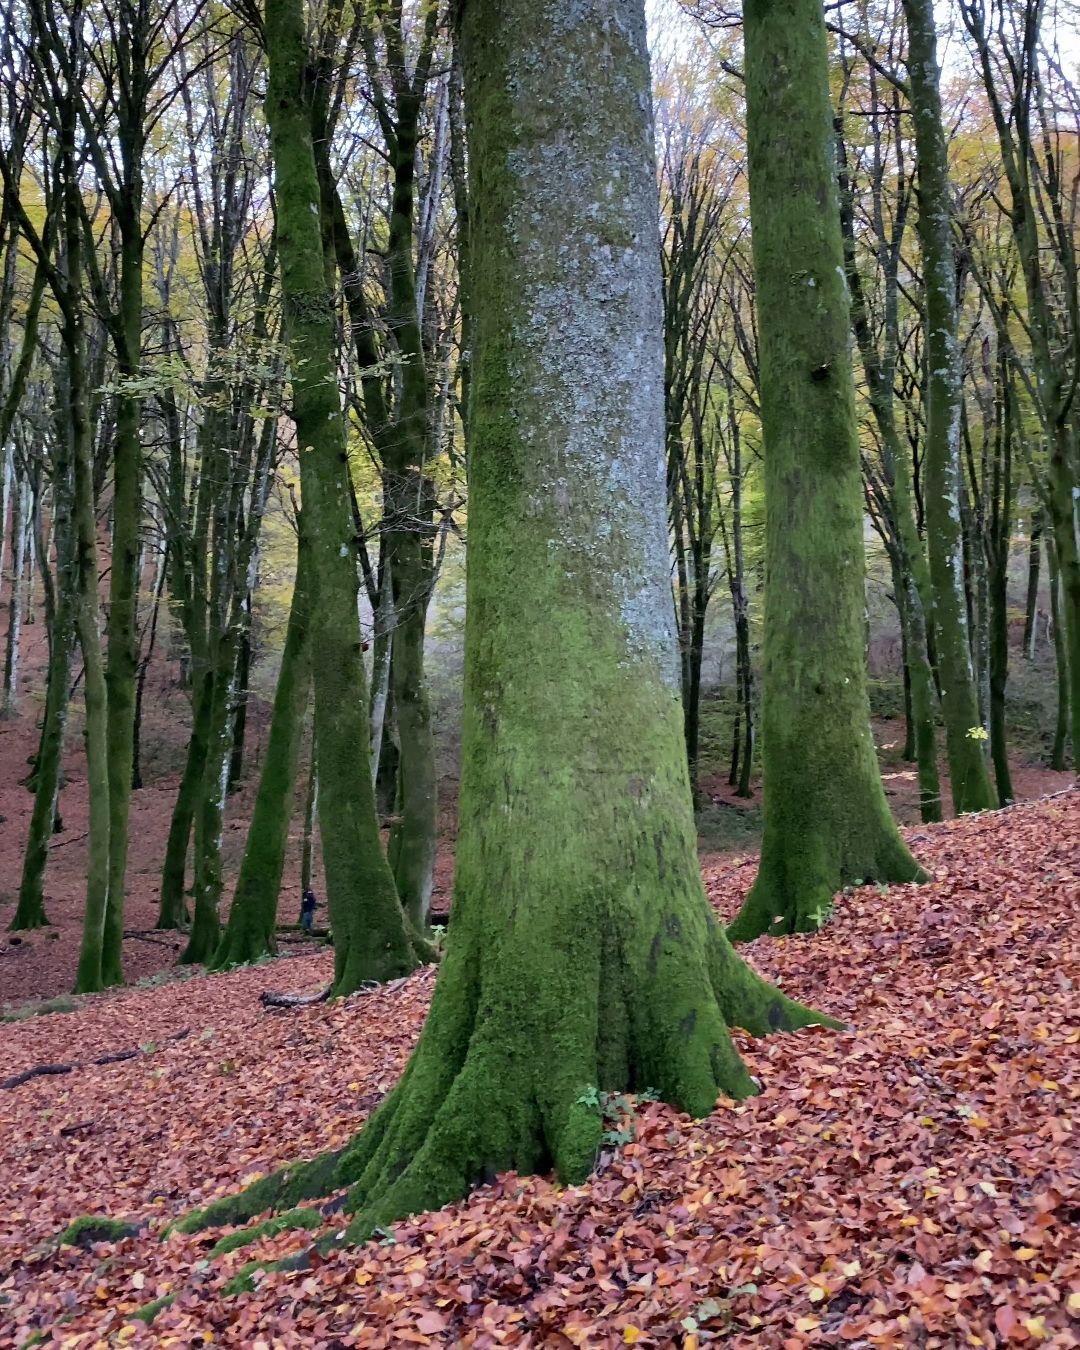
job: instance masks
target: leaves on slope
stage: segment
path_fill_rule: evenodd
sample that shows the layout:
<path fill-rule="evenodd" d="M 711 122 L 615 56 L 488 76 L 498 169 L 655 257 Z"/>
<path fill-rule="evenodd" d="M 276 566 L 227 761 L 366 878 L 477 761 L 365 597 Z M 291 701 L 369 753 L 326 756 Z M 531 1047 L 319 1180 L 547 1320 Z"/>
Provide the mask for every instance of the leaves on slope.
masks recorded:
<path fill-rule="evenodd" d="M 0 1098 L 0 1341 L 18 1346 L 39 1328 L 57 1345 L 296 1346 L 701 1346 L 721 1340 L 736 1346 L 1080 1346 L 1080 1066 L 1080 945 L 1076 923 L 1080 884 L 1080 792 L 1066 797 L 914 832 L 915 849 L 936 878 L 928 887 L 863 887 L 841 900 L 834 921 L 818 936 L 754 943 L 749 957 L 790 993 L 843 1018 L 856 1029 L 843 1035 L 819 1029 L 739 1045 L 764 1092 L 695 1124 L 660 1104 L 640 1102 L 635 1142 L 605 1153 L 587 1185 L 563 1190 L 547 1179 L 506 1176 L 448 1209 L 399 1225 L 387 1239 L 258 1277 L 254 1291 L 230 1296 L 224 1288 L 245 1262 L 303 1250 L 312 1235 L 289 1231 L 209 1263 L 217 1233 L 157 1241 L 151 1233 L 82 1251 L 48 1244 L 75 1215 L 95 1211 L 156 1225 L 289 1159 L 344 1142 L 395 1079 L 419 1030 L 434 978 L 430 970 L 363 999 L 280 1012 L 260 1008 L 259 993 L 281 985 L 280 964 L 119 995 L 65 1017 L 38 1018 L 5 1033 L 2 1074 L 68 1056 L 85 1060 L 139 1042 L 139 1058 L 27 1083 Z M 717 909 L 731 915 L 754 874 L 752 862 L 706 880 Z M 297 988 L 318 989 L 329 961 L 305 956 L 285 966 Z M 175 1294 L 150 1328 L 128 1319 L 139 1306 Z M 185 1042 L 164 1041 L 180 1024 L 193 1028 Z"/>

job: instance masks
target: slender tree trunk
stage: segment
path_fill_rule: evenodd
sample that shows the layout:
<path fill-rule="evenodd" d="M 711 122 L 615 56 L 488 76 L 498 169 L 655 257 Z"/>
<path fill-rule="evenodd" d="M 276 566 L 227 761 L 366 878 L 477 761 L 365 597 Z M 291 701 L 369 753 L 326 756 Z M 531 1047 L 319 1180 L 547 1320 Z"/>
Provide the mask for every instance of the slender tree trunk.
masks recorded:
<path fill-rule="evenodd" d="M 4 567 L 7 544 L 9 513 L 14 476 L 13 445 L 5 440 L 0 447 L 0 596 L 2 596 L 4 581 Z"/>
<path fill-rule="evenodd" d="M 432 580 L 431 532 L 427 527 L 433 512 L 434 498 L 431 482 L 422 470 L 398 475 L 384 475 L 391 519 L 400 523 L 384 535 L 388 546 L 395 618 L 391 672 L 400 756 L 398 764 L 400 809 L 400 823 L 395 826 L 394 876 L 401 903 L 412 925 L 419 930 L 426 925 L 433 881 L 436 846 L 436 771 L 429 696 L 424 668 L 424 639 L 427 603 Z"/>
<path fill-rule="evenodd" d="M 244 753 L 252 651 L 250 625 L 252 600 L 250 592 L 245 601 L 246 621 L 240 637 L 234 695 L 234 708 L 231 737 L 231 748 L 228 775 L 228 789 L 231 793 L 240 787 L 243 776 Z"/>
<path fill-rule="evenodd" d="M 903 637 L 906 709 L 910 700 L 909 734 L 911 757 L 917 761 L 921 818 L 926 822 L 941 820 L 941 793 L 938 773 L 934 691 L 926 617 L 931 601 L 931 587 L 924 547 L 918 531 L 912 465 L 897 426 L 894 395 L 896 331 L 897 261 L 889 251 L 886 257 L 886 327 L 883 357 L 869 319 L 863 285 L 855 253 L 854 213 L 842 136 L 838 141 L 841 154 L 841 225 L 844 241 L 846 275 L 851 296 L 851 319 L 865 376 L 870 405 L 880 433 L 894 537 L 892 564 Z"/>
<path fill-rule="evenodd" d="M 911 689 L 911 675 L 908 660 L 908 640 L 906 619 L 901 613 L 901 646 L 902 678 L 905 730 L 905 737 L 900 757 L 906 762 L 914 762 L 916 757 L 915 725 Z"/>
<path fill-rule="evenodd" d="M 334 992 L 347 995 L 367 979 L 382 980 L 408 973 L 417 962 L 390 870 L 382 851 L 369 765 L 368 701 L 356 601 L 357 576 L 343 425 L 338 392 L 335 327 L 320 220 L 320 192 L 312 140 L 312 110 L 304 79 L 309 57 L 299 0 L 266 0 L 265 21 L 269 74 L 266 108 L 275 171 L 278 239 L 287 342 L 292 353 L 292 399 L 300 456 L 303 505 L 311 541 L 313 569 L 312 649 L 316 735 L 320 749 L 320 815 L 328 904 L 335 945 Z"/>
<path fill-rule="evenodd" d="M 270 1177 L 191 1221 L 218 1223 L 277 1204 L 286 1192 L 318 1194 L 352 1183 L 350 1236 L 362 1237 L 406 1214 L 448 1203 L 488 1176 L 555 1168 L 565 1182 L 581 1182 L 593 1166 L 604 1130 L 601 1092 L 651 1088 L 693 1115 L 713 1111 L 719 1092 L 742 1097 L 756 1090 L 730 1040 L 728 1025 L 741 1024 L 756 1034 L 819 1020 L 766 985 L 731 950 L 705 899 L 697 863 L 667 568 L 660 285 L 645 18 L 640 0 L 471 0 L 463 8 L 462 44 L 469 125 L 475 366 L 470 414 L 470 525 L 461 816 L 450 940 L 427 1023 L 402 1078 L 345 1153 Z"/>
<path fill-rule="evenodd" d="M 390 686 L 390 672 L 392 656 L 392 635 L 395 619 L 389 571 L 384 549 L 379 558 L 379 598 L 374 627 L 370 726 L 371 730 L 372 781 L 374 785 L 378 783 Z"/>
<path fill-rule="evenodd" d="M 268 741 L 243 857 L 226 928 L 212 964 L 217 970 L 254 961 L 275 951 L 274 935 L 299 762 L 305 714 L 310 693 L 311 673 L 308 550 L 301 535 L 293 595 L 272 712 Z"/>
<path fill-rule="evenodd" d="M 16 719 L 18 712 L 19 665 L 21 651 L 21 636 L 27 576 L 26 549 L 30 493 L 27 474 L 23 472 L 16 475 L 17 483 L 12 512 L 12 585 L 9 599 L 4 672 L 3 701 L 0 716 L 7 720 Z"/>
<path fill-rule="evenodd" d="M 92 447 L 81 280 L 82 218 L 74 148 L 74 128 L 68 123 L 65 128 L 65 225 L 67 285 L 70 292 L 63 319 L 64 346 L 69 365 L 68 385 L 73 469 L 74 526 L 76 539 L 78 591 L 76 621 L 84 665 L 84 691 L 89 831 L 86 911 L 75 985 L 76 993 L 95 992 L 109 983 L 105 961 L 109 871 L 108 701 L 104 659 L 99 631 L 98 571 Z"/>
<path fill-rule="evenodd" d="M 1050 619 L 1055 657 L 1056 679 L 1056 715 L 1054 736 L 1049 759 L 1049 767 L 1058 771 L 1064 771 L 1067 763 L 1066 752 L 1069 730 L 1070 695 L 1069 668 L 1064 631 L 1061 619 L 1061 584 L 1055 546 L 1052 533 L 1047 532 L 1045 542 L 1050 593 L 1051 615 Z M 1074 744 L 1074 762 L 1076 755 L 1076 749 Z"/>
<path fill-rule="evenodd" d="M 302 833 L 300 890 L 302 895 L 311 885 L 314 868 L 314 839 L 319 790 L 318 767 L 316 742 L 313 734 L 305 798 Z"/>
<path fill-rule="evenodd" d="M 1054 553 L 1060 577 L 1059 610 L 1069 676 L 1070 729 L 1074 768 L 1080 767 L 1080 640 L 1080 548 L 1077 537 L 1077 511 L 1080 489 L 1074 482 L 1070 467 L 1068 424 L 1055 426 L 1050 448 L 1049 485 L 1053 523 Z"/>
<path fill-rule="evenodd" d="M 1027 581 L 1025 609 L 1025 622 L 1022 647 L 1025 657 L 1030 661 L 1034 660 L 1036 643 L 1042 531 L 1043 513 L 1041 507 L 1037 507 L 1032 512 L 1028 558 Z"/>
<path fill-rule="evenodd" d="M 908 67 L 919 182 L 918 230 L 922 254 L 926 299 L 927 420 L 924 459 L 926 529 L 933 600 L 934 630 L 953 803 L 956 814 L 992 808 L 996 802 L 979 733 L 982 726 L 969 649 L 963 590 L 960 443 L 962 396 L 962 363 L 958 339 L 947 154 L 941 110 L 933 0 L 903 0 L 909 35 Z"/>
<path fill-rule="evenodd" d="M 181 964 L 209 963 L 216 951 L 221 937 L 219 910 L 224 884 L 222 846 L 225 801 L 231 744 L 230 713 L 237 649 L 237 634 L 230 628 L 215 645 L 211 665 L 204 679 L 203 702 L 207 705 L 206 748 L 197 803 L 194 814 L 194 900 L 190 936 L 180 959 Z"/>
<path fill-rule="evenodd" d="M 207 671 L 193 667 L 193 708 L 192 725 L 183 775 L 174 805 L 166 846 L 156 927 L 160 929 L 181 929 L 187 926 L 188 914 L 185 896 L 187 854 L 207 755 L 210 723 L 212 690 L 207 684 Z"/>
<path fill-rule="evenodd" d="M 809 931 L 824 923 L 836 892 L 854 880 L 912 881 L 921 875 L 888 811 L 870 731 L 863 643 L 864 579 L 861 472 L 849 345 L 850 318 L 838 202 L 826 42 L 821 0 L 750 0 L 744 5 L 751 210 L 758 295 L 766 506 L 766 576 L 763 709 L 764 833 L 759 876 L 729 932 L 742 941 L 766 931 Z"/>
<path fill-rule="evenodd" d="M 108 733 L 110 837 L 109 896 L 103 948 L 103 977 L 107 986 L 123 983 L 122 950 L 133 748 L 136 669 L 138 656 L 137 611 L 139 579 L 137 570 L 142 512 L 141 398 L 126 391 L 118 397 L 113 479 L 111 559 L 107 635 Z M 143 228 L 134 202 L 142 201 L 140 186 L 131 205 L 136 217 L 121 232 L 119 322 L 124 336 L 118 350 L 120 379 L 134 381 L 141 375 L 143 291 Z"/>
<path fill-rule="evenodd" d="M 162 597 L 167 577 L 167 550 L 163 549 L 159 558 L 153 593 L 153 602 L 146 651 L 141 655 L 138 667 L 133 725 L 132 790 L 141 789 L 143 785 L 141 765 L 142 714 L 147 676 L 154 652 Z"/>
<path fill-rule="evenodd" d="M 12 930 L 42 927 L 48 923 L 44 905 L 44 876 L 55 824 L 68 713 L 71 659 L 74 645 L 79 582 L 73 530 L 70 450 L 58 452 L 53 469 L 53 506 L 56 553 L 56 599 L 50 621 L 50 652 L 42 733 L 34 769 L 34 802 L 26 845 L 17 909 L 10 925 Z"/>

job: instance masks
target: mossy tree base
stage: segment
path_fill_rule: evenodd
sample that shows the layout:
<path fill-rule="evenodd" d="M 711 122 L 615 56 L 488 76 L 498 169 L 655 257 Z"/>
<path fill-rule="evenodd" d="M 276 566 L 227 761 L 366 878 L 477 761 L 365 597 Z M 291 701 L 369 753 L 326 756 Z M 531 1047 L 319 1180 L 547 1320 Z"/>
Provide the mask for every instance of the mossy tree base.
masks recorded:
<path fill-rule="evenodd" d="M 731 949 L 695 878 L 688 884 L 658 879 L 679 872 L 665 842 L 646 836 L 626 851 L 623 878 L 639 876 L 646 901 L 632 883 L 608 903 L 603 942 L 596 938 L 595 893 L 587 886 L 560 905 L 538 887 L 508 915 L 497 886 L 472 902 L 462 893 L 456 900 L 455 930 L 423 1035 L 401 1080 L 346 1150 L 283 1169 L 181 1221 L 183 1232 L 243 1222 L 348 1188 L 349 1238 L 358 1241 L 403 1217 L 456 1200 L 503 1171 L 534 1173 L 555 1169 L 564 1183 L 581 1183 L 594 1165 L 604 1126 L 598 1092 L 651 1091 L 695 1116 L 710 1113 L 720 1096 L 743 1098 L 756 1090 L 730 1039 L 730 1025 L 761 1035 L 816 1024 L 839 1025 L 792 1001 L 757 976 Z"/>

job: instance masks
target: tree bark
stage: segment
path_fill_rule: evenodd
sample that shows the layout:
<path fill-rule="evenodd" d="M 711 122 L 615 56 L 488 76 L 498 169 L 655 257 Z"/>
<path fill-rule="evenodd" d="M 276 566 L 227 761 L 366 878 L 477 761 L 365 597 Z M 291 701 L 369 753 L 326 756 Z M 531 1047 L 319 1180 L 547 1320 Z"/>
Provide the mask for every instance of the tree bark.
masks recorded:
<path fill-rule="evenodd" d="M 729 933 L 742 941 L 768 931 L 811 931 L 824 923 L 836 892 L 855 880 L 912 881 L 922 876 L 889 814 L 871 736 L 863 648 L 864 566 L 861 474 L 849 342 L 850 315 L 839 210 L 825 30 L 820 0 L 751 0 L 744 6 L 751 214 L 758 293 L 762 414 L 765 449 L 766 563 L 763 724 L 764 834 L 759 875 Z"/>

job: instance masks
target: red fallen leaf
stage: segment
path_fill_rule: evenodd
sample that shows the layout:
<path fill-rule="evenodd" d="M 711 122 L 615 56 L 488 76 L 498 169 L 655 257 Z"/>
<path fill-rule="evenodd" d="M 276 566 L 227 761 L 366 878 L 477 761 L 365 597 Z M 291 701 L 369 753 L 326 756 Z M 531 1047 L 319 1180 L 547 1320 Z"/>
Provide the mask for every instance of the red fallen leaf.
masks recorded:
<path fill-rule="evenodd" d="M 1017 1320 L 1016 1315 L 1010 1304 L 1003 1304 L 996 1309 L 994 1321 L 998 1333 L 1007 1339 L 1012 1339 L 1013 1334 L 1017 1327 Z"/>
<path fill-rule="evenodd" d="M 434 1310 L 429 1310 L 420 1317 L 416 1324 L 416 1329 L 424 1335 L 434 1335 L 446 1329 L 447 1319 L 440 1313 Z"/>

